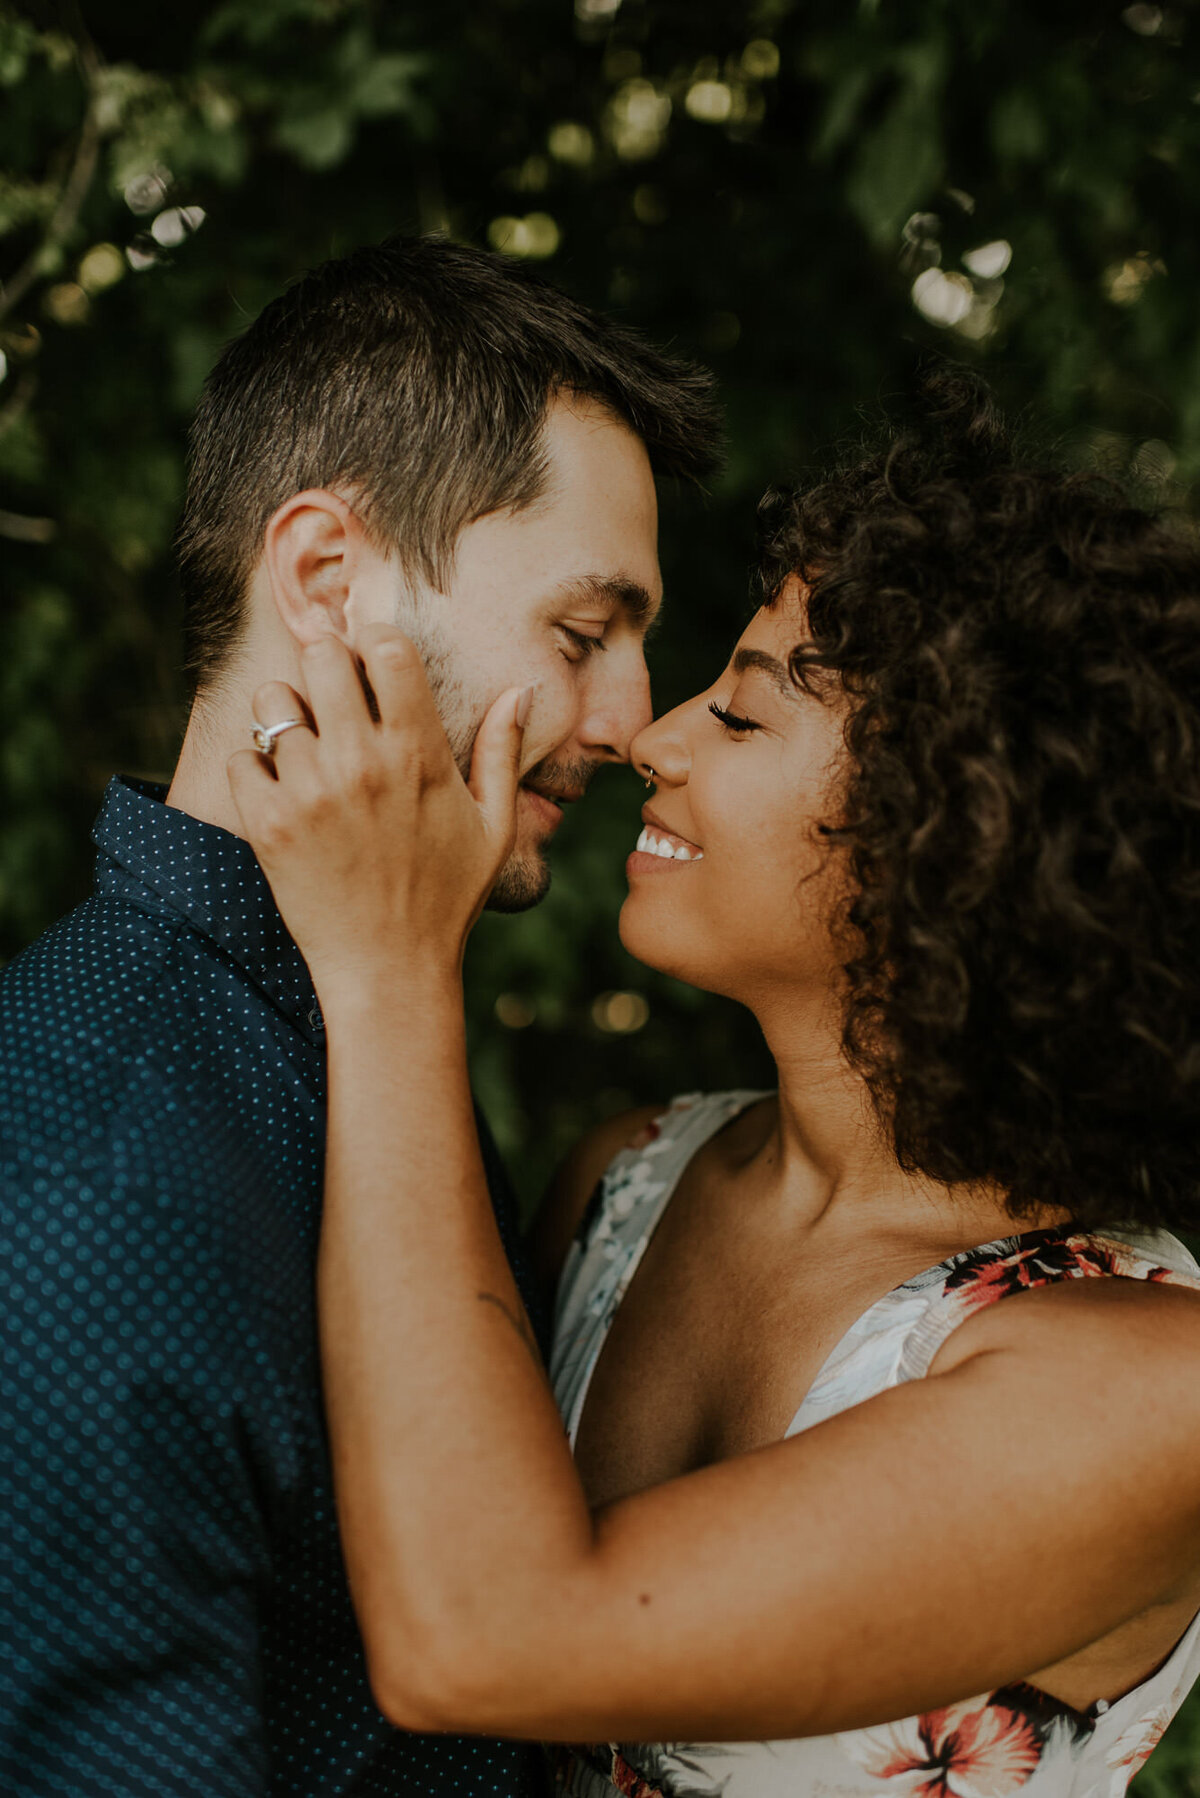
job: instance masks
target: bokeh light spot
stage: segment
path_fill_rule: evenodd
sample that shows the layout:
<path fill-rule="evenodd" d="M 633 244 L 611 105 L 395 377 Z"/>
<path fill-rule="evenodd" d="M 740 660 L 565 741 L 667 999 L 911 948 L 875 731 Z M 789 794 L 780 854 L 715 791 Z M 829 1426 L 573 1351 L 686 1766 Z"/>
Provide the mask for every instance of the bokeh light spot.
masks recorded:
<path fill-rule="evenodd" d="M 168 248 L 177 247 L 204 222 L 206 214 L 203 208 L 194 207 L 172 208 L 162 212 L 155 218 L 150 228 L 151 235 L 158 244 Z"/>
<path fill-rule="evenodd" d="M 973 274 L 985 279 L 994 279 L 1004 274 L 1012 260 L 1012 247 L 1006 240 L 997 240 L 983 245 L 963 255 L 964 266 Z"/>
<path fill-rule="evenodd" d="M 49 288 L 43 299 L 43 307 L 49 317 L 57 324 L 67 326 L 77 326 L 86 323 L 90 310 L 90 303 L 84 289 L 75 282 L 57 283 Z"/>
<path fill-rule="evenodd" d="M 583 124 L 573 121 L 563 121 L 553 126 L 549 131 L 547 141 L 549 152 L 554 159 L 570 166 L 585 167 L 593 161 L 595 154 L 595 144 L 592 132 Z"/>
<path fill-rule="evenodd" d="M 637 78 L 625 82 L 611 98 L 606 119 L 607 129 L 614 148 L 621 159 L 638 160 L 653 156 L 661 147 L 672 111 L 671 98 L 660 93 L 649 79 Z"/>
<path fill-rule="evenodd" d="M 714 80 L 702 80 L 693 83 L 686 93 L 685 106 L 689 116 L 700 121 L 710 123 L 721 123 L 729 118 L 733 110 L 733 90 L 727 83 Z"/>
<path fill-rule="evenodd" d="M 140 216 L 157 210 L 165 200 L 171 179 L 170 171 L 159 164 L 132 177 L 124 184 L 123 195 L 126 203 L 131 211 Z"/>
<path fill-rule="evenodd" d="M 534 259 L 544 259 L 553 255 L 558 248 L 561 234 L 557 223 L 550 214 L 535 211 L 523 217 L 502 215 L 492 220 L 488 227 L 488 241 L 493 248 L 510 256 Z"/>
<path fill-rule="evenodd" d="M 777 75 L 780 67 L 780 53 L 777 45 L 772 40 L 759 38 L 747 44 L 741 56 L 741 69 L 749 78 L 759 80 L 770 79 Z"/>
<path fill-rule="evenodd" d="M 126 272 L 126 261 L 121 251 L 113 243 L 102 242 L 93 246 L 81 257 L 78 267 L 78 280 L 85 292 L 91 294 L 100 292 L 122 279 Z"/>
<path fill-rule="evenodd" d="M 594 1001 L 591 1010 L 592 1019 L 598 1028 L 608 1034 L 631 1034 L 643 1028 L 650 1016 L 649 1004 L 641 993 L 627 991 L 613 991 L 600 994 Z"/>
<path fill-rule="evenodd" d="M 511 1030 L 522 1030 L 532 1025 L 536 1019 L 536 1008 L 532 1002 L 523 995 L 511 992 L 506 992 L 499 995 L 494 1005 L 495 1016 L 502 1026 Z"/>
<path fill-rule="evenodd" d="M 1136 303 L 1142 296 L 1146 287 L 1155 276 L 1166 272 L 1163 262 L 1143 252 L 1107 268 L 1101 280 L 1109 300 L 1116 304 L 1126 306 Z"/>
<path fill-rule="evenodd" d="M 954 273 L 945 273 L 937 268 L 928 268 L 915 279 L 911 291 L 914 304 L 927 320 L 943 328 L 955 326 L 965 319 L 972 306 L 974 290 L 968 277 Z"/>

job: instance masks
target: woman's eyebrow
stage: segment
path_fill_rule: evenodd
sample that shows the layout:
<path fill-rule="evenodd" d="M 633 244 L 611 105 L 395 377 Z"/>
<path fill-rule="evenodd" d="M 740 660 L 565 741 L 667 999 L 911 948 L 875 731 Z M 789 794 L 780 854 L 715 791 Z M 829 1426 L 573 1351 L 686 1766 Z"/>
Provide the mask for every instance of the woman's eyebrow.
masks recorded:
<path fill-rule="evenodd" d="M 751 648 L 740 648 L 735 651 L 731 664 L 734 674 L 739 675 L 752 671 L 764 672 L 782 694 L 790 698 L 796 698 L 795 685 L 785 665 L 776 658 L 763 651 Z"/>

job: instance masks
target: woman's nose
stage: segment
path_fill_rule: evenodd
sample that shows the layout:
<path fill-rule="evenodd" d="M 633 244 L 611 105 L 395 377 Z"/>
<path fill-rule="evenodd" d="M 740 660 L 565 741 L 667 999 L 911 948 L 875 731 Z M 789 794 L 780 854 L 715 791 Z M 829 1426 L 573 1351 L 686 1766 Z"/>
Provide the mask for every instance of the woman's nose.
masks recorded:
<path fill-rule="evenodd" d="M 653 722 L 637 734 L 631 745 L 631 762 L 646 780 L 677 786 L 686 781 L 690 764 L 685 728 L 685 707 L 681 706 Z"/>

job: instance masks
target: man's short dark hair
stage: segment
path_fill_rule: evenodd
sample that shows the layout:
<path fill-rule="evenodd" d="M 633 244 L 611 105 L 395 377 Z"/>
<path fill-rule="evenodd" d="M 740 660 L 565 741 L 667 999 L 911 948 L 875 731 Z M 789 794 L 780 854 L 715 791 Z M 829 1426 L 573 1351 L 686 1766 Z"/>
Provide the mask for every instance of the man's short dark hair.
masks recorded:
<path fill-rule="evenodd" d="M 542 438 L 547 407 L 559 391 L 601 402 L 643 440 L 656 473 L 699 477 L 716 462 L 717 419 L 708 372 L 658 353 L 633 331 L 600 317 L 513 260 L 433 238 L 396 238 L 323 264 L 295 282 L 225 349 L 205 384 L 191 431 L 188 493 L 179 535 L 187 666 L 198 687 L 215 676 L 241 631 L 246 587 L 272 513 L 294 493 L 313 487 L 351 487 L 362 522 L 379 543 L 395 546 L 406 568 L 443 587 L 461 529 L 492 510 L 526 507 L 541 494 L 547 473 Z"/>

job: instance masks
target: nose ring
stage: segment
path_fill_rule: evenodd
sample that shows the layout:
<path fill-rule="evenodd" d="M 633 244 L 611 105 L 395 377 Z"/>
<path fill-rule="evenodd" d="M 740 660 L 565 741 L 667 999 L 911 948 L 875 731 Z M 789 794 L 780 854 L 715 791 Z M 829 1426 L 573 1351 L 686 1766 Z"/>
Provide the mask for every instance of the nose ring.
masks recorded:
<path fill-rule="evenodd" d="M 645 787 L 648 789 L 654 785 L 657 777 L 655 771 L 652 767 L 647 766 L 648 777 L 645 781 Z"/>

